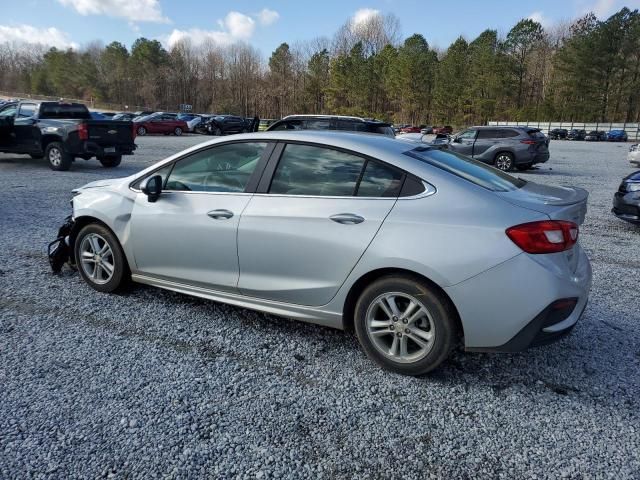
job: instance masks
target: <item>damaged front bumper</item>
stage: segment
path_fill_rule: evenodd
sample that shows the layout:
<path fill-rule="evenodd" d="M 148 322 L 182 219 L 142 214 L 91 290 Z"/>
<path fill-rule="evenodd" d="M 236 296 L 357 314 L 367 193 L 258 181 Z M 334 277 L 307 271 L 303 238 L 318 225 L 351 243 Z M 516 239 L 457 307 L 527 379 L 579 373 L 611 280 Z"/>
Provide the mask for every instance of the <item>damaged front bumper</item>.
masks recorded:
<path fill-rule="evenodd" d="M 54 273 L 59 273 L 65 263 L 69 263 L 72 266 L 76 265 L 71 251 L 70 238 L 75 222 L 72 216 L 67 216 L 65 220 L 64 224 L 59 228 L 57 238 L 48 245 L 48 257 L 51 268 Z"/>

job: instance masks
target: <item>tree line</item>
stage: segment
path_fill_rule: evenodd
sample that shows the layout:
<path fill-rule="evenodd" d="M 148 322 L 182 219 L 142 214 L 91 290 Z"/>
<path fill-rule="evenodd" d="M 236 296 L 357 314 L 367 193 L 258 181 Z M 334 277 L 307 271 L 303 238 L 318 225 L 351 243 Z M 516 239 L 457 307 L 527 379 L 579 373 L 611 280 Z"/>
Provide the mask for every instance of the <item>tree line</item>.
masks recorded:
<path fill-rule="evenodd" d="M 532 19 L 522 19 L 503 37 L 490 28 L 474 39 L 457 38 L 446 50 L 434 49 L 420 33 L 401 39 L 399 22 L 394 15 L 375 15 L 363 22 L 347 21 L 333 36 L 293 44 L 283 43 L 265 60 L 258 49 L 247 44 L 218 45 L 212 42 L 196 45 L 184 40 L 167 49 L 158 41 L 139 37 L 130 48 L 116 41 L 105 46 L 97 41 L 77 51 L 10 43 L 0 44 L 0 90 L 83 99 L 152 109 L 177 110 L 179 104 L 192 104 L 195 112 L 211 112 L 275 118 L 294 113 L 331 113 L 381 118 L 398 123 L 429 124 L 482 124 L 490 120 L 640 122 L 640 14 L 625 7 L 603 21 L 592 14 L 547 29 Z"/>

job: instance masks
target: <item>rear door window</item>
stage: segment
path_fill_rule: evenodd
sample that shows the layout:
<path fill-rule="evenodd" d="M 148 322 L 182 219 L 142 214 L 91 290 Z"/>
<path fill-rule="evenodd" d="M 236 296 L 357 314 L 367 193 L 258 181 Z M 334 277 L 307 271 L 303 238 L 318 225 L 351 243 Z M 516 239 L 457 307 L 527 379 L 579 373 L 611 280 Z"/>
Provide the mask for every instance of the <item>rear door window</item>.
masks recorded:
<path fill-rule="evenodd" d="M 24 103 L 19 105 L 18 117 L 21 118 L 27 118 L 31 117 L 35 114 L 36 108 L 36 104 Z"/>
<path fill-rule="evenodd" d="M 268 193 L 276 194 L 322 196 L 353 196 L 365 161 L 362 157 L 327 148 L 305 145 L 287 144 L 276 168 Z"/>
<path fill-rule="evenodd" d="M 331 130 L 331 121 L 327 119 L 310 119 L 305 121 L 305 128 L 311 130 Z"/>
<path fill-rule="evenodd" d="M 336 120 L 336 129 L 344 131 L 361 131 L 359 132 L 367 131 L 366 125 L 364 122 L 360 122 L 348 120 Z"/>

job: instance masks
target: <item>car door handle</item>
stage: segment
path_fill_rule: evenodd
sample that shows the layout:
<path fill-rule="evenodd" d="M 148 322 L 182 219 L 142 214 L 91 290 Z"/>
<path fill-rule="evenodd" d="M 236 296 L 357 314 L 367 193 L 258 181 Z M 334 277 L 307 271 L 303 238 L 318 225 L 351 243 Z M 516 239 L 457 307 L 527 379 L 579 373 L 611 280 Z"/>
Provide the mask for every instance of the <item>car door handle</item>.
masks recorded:
<path fill-rule="evenodd" d="M 227 219 L 232 218 L 234 214 L 230 211 L 225 209 L 216 209 L 218 210 L 213 210 L 208 212 L 207 215 L 212 218 L 215 219 Z"/>
<path fill-rule="evenodd" d="M 347 213 L 340 214 L 336 214 L 329 217 L 332 221 L 339 223 L 349 225 L 362 223 L 365 219 L 361 216 L 355 214 Z"/>

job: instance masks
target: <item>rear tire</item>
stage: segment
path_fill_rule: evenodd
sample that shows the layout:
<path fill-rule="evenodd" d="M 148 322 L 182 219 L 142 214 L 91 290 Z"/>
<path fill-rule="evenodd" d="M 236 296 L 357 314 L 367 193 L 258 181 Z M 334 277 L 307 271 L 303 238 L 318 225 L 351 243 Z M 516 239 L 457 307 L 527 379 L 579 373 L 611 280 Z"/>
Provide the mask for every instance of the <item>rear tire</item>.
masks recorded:
<path fill-rule="evenodd" d="M 97 291 L 108 293 L 114 292 L 126 286 L 130 278 L 130 271 L 124 254 L 118 240 L 112 232 L 103 225 L 94 223 L 88 225 L 81 229 L 75 240 L 74 252 L 77 268 L 84 281 Z"/>
<path fill-rule="evenodd" d="M 177 136 L 181 136 L 183 132 L 182 128 L 178 127 L 177 126 L 174 130 L 174 134 Z"/>
<path fill-rule="evenodd" d="M 57 171 L 65 171 L 69 170 L 73 160 L 72 156 L 64 151 L 62 144 L 59 142 L 51 142 L 46 146 L 44 155 L 48 162 L 51 169 Z"/>
<path fill-rule="evenodd" d="M 432 287 L 416 278 L 406 276 L 390 275 L 376 280 L 363 291 L 356 304 L 354 315 L 355 331 L 362 347 L 368 357 L 387 370 L 406 375 L 422 375 L 437 368 L 448 356 L 455 345 L 456 339 L 456 326 L 455 315 L 448 300 Z"/>
<path fill-rule="evenodd" d="M 140 136 L 145 136 L 147 133 L 147 131 L 145 127 L 141 126 L 137 128 L 137 135 Z"/>
<path fill-rule="evenodd" d="M 496 156 L 494 160 L 494 166 L 499 169 L 506 172 L 511 171 L 514 167 L 514 158 L 512 154 L 508 152 L 499 152 Z"/>
<path fill-rule="evenodd" d="M 122 160 L 122 155 L 117 155 L 119 156 L 99 157 L 98 158 L 99 162 L 101 163 L 103 167 L 108 168 L 113 168 L 119 166 Z"/>

